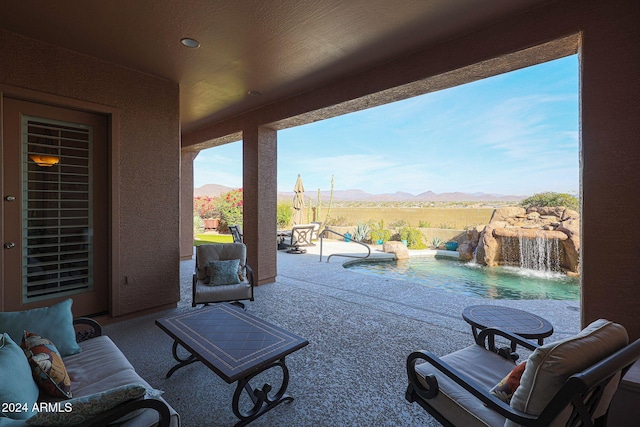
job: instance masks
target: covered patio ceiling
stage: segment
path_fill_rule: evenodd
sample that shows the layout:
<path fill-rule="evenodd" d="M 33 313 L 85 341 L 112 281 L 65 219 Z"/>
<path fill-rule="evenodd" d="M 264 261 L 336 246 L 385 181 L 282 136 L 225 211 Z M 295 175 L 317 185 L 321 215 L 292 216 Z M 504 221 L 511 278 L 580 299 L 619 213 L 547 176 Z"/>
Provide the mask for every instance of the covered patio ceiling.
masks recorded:
<path fill-rule="evenodd" d="M 545 3 L 551 0 L 421 0 L 409 1 L 367 0 L 263 1 L 185 0 L 177 1 L 161 0 L 68 0 L 61 2 L 38 0 L 3 1 L 3 12 L 0 16 L 0 28 L 179 83 L 181 129 L 184 134 L 294 96 L 408 54 L 431 44 L 455 38 Z M 183 46 L 179 41 L 186 37 L 196 39 L 201 46 L 194 49 Z"/>

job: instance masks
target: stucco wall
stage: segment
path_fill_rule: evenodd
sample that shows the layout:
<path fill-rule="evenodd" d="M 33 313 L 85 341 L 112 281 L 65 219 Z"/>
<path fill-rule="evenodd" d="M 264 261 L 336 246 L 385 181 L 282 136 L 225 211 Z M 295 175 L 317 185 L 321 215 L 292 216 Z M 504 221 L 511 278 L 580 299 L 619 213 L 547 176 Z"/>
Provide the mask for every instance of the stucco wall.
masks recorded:
<path fill-rule="evenodd" d="M 640 302 L 640 264 L 637 259 L 637 237 L 640 231 L 637 215 L 640 205 L 638 194 L 640 187 L 640 85 L 638 74 L 640 67 L 640 3 L 633 1 L 600 2 L 588 1 L 579 14 L 584 30 L 581 57 L 582 85 L 581 90 L 582 212 L 582 315 L 584 324 L 603 316 L 626 326 L 632 338 L 640 338 L 640 318 L 637 313 Z"/>
<path fill-rule="evenodd" d="M 106 106 L 117 111 L 117 121 L 113 130 L 117 146 L 112 147 L 111 177 L 112 187 L 112 265 L 111 314 L 116 316 L 177 302 L 179 298 L 180 145 L 179 122 L 179 86 L 175 83 L 134 71 L 0 30 L 0 83 L 69 99 L 69 105 L 88 103 Z"/>
<path fill-rule="evenodd" d="M 183 151 L 181 155 L 181 220 L 180 247 L 180 253 L 181 259 L 191 259 L 194 254 L 193 214 L 194 210 L 194 168 L 193 163 L 198 153 L 193 151 Z"/>

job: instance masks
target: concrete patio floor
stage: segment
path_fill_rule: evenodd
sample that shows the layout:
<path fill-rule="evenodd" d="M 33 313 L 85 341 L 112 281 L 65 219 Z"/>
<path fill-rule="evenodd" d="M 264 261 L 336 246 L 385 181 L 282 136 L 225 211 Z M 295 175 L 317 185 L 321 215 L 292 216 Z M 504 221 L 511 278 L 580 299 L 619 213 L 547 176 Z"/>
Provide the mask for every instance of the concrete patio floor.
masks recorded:
<path fill-rule="evenodd" d="M 546 340 L 555 340 L 577 333 L 579 329 L 579 301 L 533 301 L 489 300 L 464 296 L 406 281 L 388 279 L 352 272 L 341 265 L 350 258 L 332 257 L 327 264 L 326 254 L 363 252 L 361 245 L 326 239 L 323 243 L 323 261 L 319 257 L 320 245 L 307 248 L 307 254 L 292 254 L 278 250 L 278 274 L 276 282 L 255 288 L 255 302 L 247 302 L 247 311 L 308 339 L 310 345 L 286 357 L 291 376 L 288 392 L 296 399 L 290 404 L 281 405 L 253 422 L 253 426 L 439 426 L 437 422 L 416 405 L 403 400 L 406 383 L 405 360 L 411 351 L 424 349 L 443 355 L 469 345 L 473 342 L 470 326 L 461 317 L 462 309 L 471 304 L 498 304 L 533 312 L 549 320 L 554 327 L 554 334 Z M 164 391 L 164 396 L 181 415 L 183 426 L 229 426 L 235 423 L 230 401 L 236 386 L 226 384 L 201 363 L 183 368 L 167 380 L 164 375 L 174 362 L 170 353 L 171 339 L 152 323 L 157 318 L 195 309 L 191 307 L 191 279 L 194 263 L 192 259 L 181 262 L 181 283 L 182 299 L 176 308 L 129 321 L 106 325 L 105 332 L 121 347 L 136 369 L 153 386 Z M 374 250 L 374 256 L 386 256 Z"/>
<path fill-rule="evenodd" d="M 366 250 L 359 244 L 324 238 L 322 246 L 317 242 L 315 246 L 304 247 L 306 254 L 293 254 L 283 250 L 278 251 L 278 267 L 276 283 L 307 291 L 312 291 L 327 297 L 341 300 L 364 307 L 369 307 L 464 332 L 470 331 L 470 327 L 461 317 L 462 310 L 468 305 L 479 304 L 498 304 L 528 311 L 539 315 L 550 321 L 554 328 L 554 335 L 547 339 L 559 339 L 579 332 L 580 328 L 579 301 L 525 300 L 493 300 L 467 296 L 442 290 L 425 287 L 421 284 L 366 275 L 344 268 L 343 264 L 356 258 L 338 256 L 334 254 L 366 255 Z M 180 306 L 191 306 L 191 279 L 194 263 L 194 259 L 181 262 L 182 292 Z M 381 246 L 371 246 L 371 258 L 392 259 L 394 255 L 381 252 Z M 271 292 L 269 285 L 255 287 L 256 301 L 261 294 Z M 430 254 L 434 251 L 410 251 L 412 256 Z M 322 260 L 319 258 L 322 249 Z"/>

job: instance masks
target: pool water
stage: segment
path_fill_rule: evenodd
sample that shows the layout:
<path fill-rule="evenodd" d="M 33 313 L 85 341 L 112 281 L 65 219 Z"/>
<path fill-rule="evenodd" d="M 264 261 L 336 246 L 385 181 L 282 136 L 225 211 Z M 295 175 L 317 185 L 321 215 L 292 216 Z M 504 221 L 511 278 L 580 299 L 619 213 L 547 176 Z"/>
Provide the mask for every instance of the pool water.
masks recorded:
<path fill-rule="evenodd" d="M 489 299 L 502 299 L 521 300 L 532 299 L 555 300 L 578 300 L 580 295 L 580 279 L 559 273 L 542 272 L 513 267 L 488 267 L 452 259 L 432 257 L 412 257 L 407 260 L 361 261 L 349 263 L 344 267 L 356 272 L 388 278 L 404 280 L 421 283 L 429 287 L 447 290 L 470 296 L 478 296 Z"/>

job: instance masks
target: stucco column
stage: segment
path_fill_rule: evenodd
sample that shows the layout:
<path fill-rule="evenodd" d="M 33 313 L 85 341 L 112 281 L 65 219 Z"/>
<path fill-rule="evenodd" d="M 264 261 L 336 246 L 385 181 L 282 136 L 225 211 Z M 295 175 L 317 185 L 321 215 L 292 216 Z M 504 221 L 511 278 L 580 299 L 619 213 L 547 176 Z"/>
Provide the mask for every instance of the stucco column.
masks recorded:
<path fill-rule="evenodd" d="M 181 151 L 181 168 L 180 172 L 181 176 L 180 203 L 180 255 L 181 259 L 190 259 L 193 255 L 193 207 L 194 189 L 193 162 L 199 153 L 199 151 Z"/>
<path fill-rule="evenodd" d="M 275 282 L 277 271 L 277 256 L 276 235 L 277 231 L 276 216 L 277 194 L 277 131 L 266 127 L 255 127 L 243 130 L 243 190 L 244 194 L 243 221 L 244 242 L 247 246 L 247 261 L 254 271 L 256 285 Z"/>
<path fill-rule="evenodd" d="M 584 32 L 581 55 L 582 159 L 582 314 L 583 326 L 599 317 L 624 324 L 632 340 L 640 337 L 640 321 L 638 315 L 640 304 L 640 264 L 638 260 L 638 215 L 640 208 L 638 193 L 640 186 L 640 147 L 638 140 L 640 133 L 640 81 L 637 76 L 640 65 L 640 31 L 638 27 L 639 9 L 636 2 L 626 1 L 612 6 L 607 3 L 597 3 L 603 10 L 594 13 Z"/>

